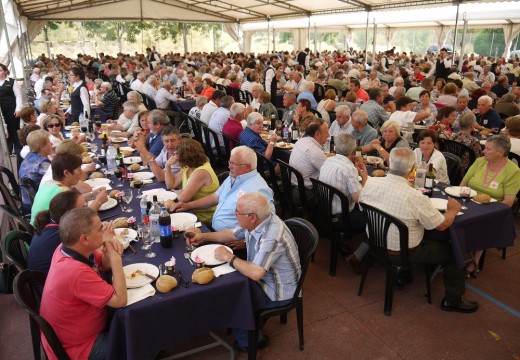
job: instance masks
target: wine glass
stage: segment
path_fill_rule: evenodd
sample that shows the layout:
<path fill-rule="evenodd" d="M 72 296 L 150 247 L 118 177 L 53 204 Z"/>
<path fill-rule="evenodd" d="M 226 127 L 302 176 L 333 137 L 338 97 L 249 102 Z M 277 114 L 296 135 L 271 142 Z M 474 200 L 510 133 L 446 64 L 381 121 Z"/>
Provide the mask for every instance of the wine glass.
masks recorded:
<path fill-rule="evenodd" d="M 134 188 L 138 189 L 138 191 L 136 197 L 137 198 L 142 198 L 141 190 L 144 185 L 144 183 L 142 179 L 135 178 L 133 182 L 134 186 Z"/>
<path fill-rule="evenodd" d="M 145 255 L 146 258 L 152 258 L 156 256 L 156 255 L 151 249 L 153 242 L 153 240 L 150 234 L 150 232 L 149 227 L 145 228 L 141 228 L 141 237 L 142 238 L 144 243 L 147 247 L 148 251 Z"/>
<path fill-rule="evenodd" d="M 96 143 L 92 142 L 90 144 L 91 153 L 92 151 L 94 154 L 94 158 L 97 158 L 98 145 Z"/>
<path fill-rule="evenodd" d="M 120 167 L 116 167 L 115 172 L 114 170 L 114 175 L 119 179 L 119 183 L 114 187 L 123 187 L 123 185 L 121 181 L 122 173 L 122 168 Z"/>
<path fill-rule="evenodd" d="M 195 231 L 193 230 L 197 227 L 195 226 L 195 222 L 191 221 L 183 224 L 184 234 L 184 238 L 187 240 L 195 236 Z M 191 251 L 195 250 L 196 247 L 192 245 L 188 245 L 186 242 L 186 250 Z"/>
<path fill-rule="evenodd" d="M 127 212 L 132 212 L 132 210 L 129 206 L 129 205 L 133 198 L 133 194 L 131 189 L 125 189 L 127 190 L 123 190 L 123 194 L 122 198 L 123 202 L 127 205 L 125 209 L 122 211 Z"/>
<path fill-rule="evenodd" d="M 137 224 L 137 231 L 139 239 L 143 239 L 143 237 L 142 234 L 143 229 L 149 231 L 149 227 L 147 223 L 143 222 L 141 222 Z M 141 247 L 142 250 L 149 250 L 150 246 L 150 245 L 145 243 L 144 240 L 143 240 L 143 244 Z"/>
<path fill-rule="evenodd" d="M 469 199 L 471 194 L 471 190 L 469 187 L 463 186 L 461 187 L 460 188 L 460 196 L 462 200 L 463 204 L 464 205 L 460 208 L 463 210 L 467 210 L 468 209 L 465 205 L 467 199 Z"/>

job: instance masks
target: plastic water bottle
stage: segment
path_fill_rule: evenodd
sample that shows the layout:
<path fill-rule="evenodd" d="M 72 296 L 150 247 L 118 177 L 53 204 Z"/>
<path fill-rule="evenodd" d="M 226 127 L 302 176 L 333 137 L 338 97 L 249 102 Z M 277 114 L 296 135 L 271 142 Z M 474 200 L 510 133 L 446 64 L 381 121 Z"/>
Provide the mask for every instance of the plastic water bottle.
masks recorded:
<path fill-rule="evenodd" d="M 171 227 L 171 219 L 170 215 L 164 206 L 161 209 L 161 213 L 159 219 L 160 244 L 164 248 L 171 248 L 173 239 Z"/>
<path fill-rule="evenodd" d="M 159 219 L 161 211 L 161 209 L 157 201 L 157 197 L 155 194 L 153 197 L 153 203 L 151 208 L 149 212 L 150 230 L 150 235 L 154 242 L 159 242 L 160 240 L 159 223 Z"/>
<path fill-rule="evenodd" d="M 107 155 L 106 154 L 107 164 L 107 169 L 109 173 L 114 174 L 116 167 L 117 167 L 116 162 L 116 150 L 111 144 L 108 148 Z"/>
<path fill-rule="evenodd" d="M 282 132 L 282 137 L 283 141 L 287 142 L 288 141 L 289 133 L 288 128 L 285 126 L 284 125 Z"/>
<path fill-rule="evenodd" d="M 140 205 L 141 221 L 145 223 L 147 222 L 148 215 L 147 212 L 147 201 L 146 196 L 143 196 L 140 201 Z"/>
<path fill-rule="evenodd" d="M 327 139 L 327 140 L 323 146 L 325 153 L 330 153 L 330 139 Z"/>

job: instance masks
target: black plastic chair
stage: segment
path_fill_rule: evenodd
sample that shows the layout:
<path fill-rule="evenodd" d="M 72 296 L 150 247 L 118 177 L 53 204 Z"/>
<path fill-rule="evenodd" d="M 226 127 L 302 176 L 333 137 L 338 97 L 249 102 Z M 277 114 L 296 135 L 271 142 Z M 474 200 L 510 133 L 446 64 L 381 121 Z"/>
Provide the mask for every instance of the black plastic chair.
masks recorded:
<path fill-rule="evenodd" d="M 469 161 L 468 168 L 462 168 L 461 170 L 463 176 L 469 168 L 474 162 L 476 158 L 475 152 L 472 149 L 465 145 L 456 141 L 439 138 L 439 150 L 443 152 L 448 152 L 457 155 L 461 159 L 467 157 Z"/>
<path fill-rule="evenodd" d="M 246 101 L 247 104 L 251 104 L 252 100 L 253 102 L 253 97 L 252 93 L 251 93 L 248 91 L 244 91 L 245 95 Z"/>
<path fill-rule="evenodd" d="M 305 188 L 303 175 L 296 169 L 285 162 L 278 159 L 278 163 L 280 167 L 284 199 L 282 211 L 282 216 L 286 216 L 286 211 L 288 211 L 289 216 L 298 216 L 309 220 L 309 208 Z M 299 200 L 298 202 L 293 199 L 293 188 L 297 188 Z M 298 185 L 294 186 L 290 180 L 294 177 Z"/>
<path fill-rule="evenodd" d="M 223 171 L 225 172 L 220 173 L 217 177 L 219 181 L 219 184 L 222 185 L 225 180 L 229 177 L 230 172 L 228 171 Z"/>
<path fill-rule="evenodd" d="M 21 202 L 19 198 L 12 193 L 7 186 L 7 185 L 0 181 L 0 194 L 3 200 L 3 203 L 7 205 L 12 211 L 16 216 L 21 216 L 24 214 L 21 210 Z"/>
<path fill-rule="evenodd" d="M 9 169 L 3 166 L 0 166 L 0 175 L 4 175 L 8 178 L 8 183 L 4 184 L 6 185 L 12 189 L 12 193 L 15 198 L 20 199 L 20 189 L 15 176 Z M 4 182 L 2 178 L 2 182 Z"/>
<path fill-rule="evenodd" d="M 410 271 L 409 251 L 408 250 L 409 235 L 408 228 L 402 221 L 376 208 L 366 204 L 361 203 L 367 224 L 369 245 L 369 259 L 374 260 L 386 267 L 386 277 L 385 290 L 384 311 L 385 315 L 390 316 L 392 310 L 394 287 L 399 271 Z M 388 232 L 391 225 L 395 227 L 399 233 L 400 249 L 400 261 L 399 265 L 395 265 L 390 262 L 389 257 L 390 256 L 387 244 Z M 429 304 L 431 304 L 431 277 L 429 264 L 425 266 L 426 276 L 426 294 Z M 369 266 L 366 262 L 362 275 L 358 291 L 358 296 L 361 295 L 368 272 Z"/>
<path fill-rule="evenodd" d="M 223 133 L 222 132 L 222 136 L 224 140 L 224 146 L 228 155 L 229 154 L 230 157 L 231 150 L 236 147 L 241 146 L 241 143 L 237 140 L 236 140 L 229 136 Z"/>
<path fill-rule="evenodd" d="M 231 96 L 232 96 L 235 102 L 237 102 L 241 103 L 242 101 L 240 90 L 240 89 L 234 87 L 226 86 L 226 93 Z"/>
<path fill-rule="evenodd" d="M 283 120 L 283 117 L 285 109 L 281 108 L 277 108 L 278 118 L 281 120 Z"/>
<path fill-rule="evenodd" d="M 325 92 L 330 89 L 334 90 L 334 91 L 336 94 L 336 96 L 340 95 L 338 93 L 338 88 L 337 90 L 334 86 L 328 85 L 326 85 L 324 86 Z"/>
<path fill-rule="evenodd" d="M 462 180 L 463 176 L 462 177 L 461 164 L 461 159 L 457 155 L 447 152 L 442 152 L 446 160 L 448 176 L 450 181 L 450 184 L 458 186 Z"/>
<path fill-rule="evenodd" d="M 311 259 L 317 247 L 319 239 L 319 235 L 316 229 L 309 221 L 299 218 L 290 218 L 285 221 L 285 223 L 292 233 L 298 248 L 301 267 L 301 275 L 296 289 L 291 302 L 289 305 L 275 308 L 263 309 L 258 310 L 255 314 L 255 330 L 249 332 L 248 359 L 256 359 L 258 332 L 268 319 L 275 316 L 280 316 L 281 323 L 285 324 L 287 321 L 287 315 L 292 309 L 296 309 L 299 339 L 299 347 L 302 352 L 304 348 L 303 319 L 303 301 L 302 288 L 309 265 Z"/>
<path fill-rule="evenodd" d="M 200 124 L 204 138 L 202 144 L 206 154 L 210 160 L 211 164 L 214 168 L 220 166 L 226 166 L 230 155 L 225 153 L 225 148 L 221 147 L 221 145 L 217 133 L 206 125 L 200 121 Z M 214 148 L 212 148 L 212 143 L 214 144 Z"/>
<path fill-rule="evenodd" d="M 26 204 L 22 203 L 22 211 L 24 215 L 29 214 L 31 213 L 31 209 L 34 202 L 34 199 L 38 189 L 38 185 L 31 179 L 26 177 L 24 177 L 20 179 L 20 190 L 21 194 L 25 194 L 29 200 L 29 204 Z M 29 206 L 28 208 L 26 207 Z"/>
<path fill-rule="evenodd" d="M 320 227 L 326 231 L 331 233 L 330 240 L 331 244 L 330 251 L 329 275 L 334 276 L 336 275 L 337 258 L 339 249 L 340 239 L 349 239 L 354 235 L 350 228 L 350 223 L 349 202 L 347 196 L 338 189 L 317 179 L 311 178 L 313 188 L 316 213 L 316 219 Z M 335 196 L 338 196 L 341 206 L 341 210 L 338 214 L 333 213 L 332 203 Z"/>
<path fill-rule="evenodd" d="M 40 359 L 40 346 L 41 340 L 40 329 L 51 347 L 56 357 L 60 360 L 69 360 L 70 358 L 65 351 L 51 325 L 39 314 L 41 299 L 41 289 L 43 289 L 47 275 L 41 272 L 32 270 L 24 270 L 15 277 L 13 286 L 15 300 L 29 315 L 30 321 L 31 335 L 34 355 L 35 359 Z"/>
<path fill-rule="evenodd" d="M 7 258 L 16 268 L 18 272 L 20 272 L 28 268 L 28 253 L 30 245 L 32 239 L 32 235 L 26 232 L 22 231 L 15 230 L 11 231 L 6 235 L 4 244 L 5 250 L 5 254 Z"/>
<path fill-rule="evenodd" d="M 510 151 L 508 155 L 508 157 L 511 161 L 516 162 L 517 166 L 519 166 L 520 168 L 520 155 L 517 154 Z"/>
<path fill-rule="evenodd" d="M 150 111 L 158 108 L 157 107 L 155 100 L 149 96 L 141 92 L 139 92 L 143 100 L 143 103 L 147 109 L 148 110 Z"/>
<path fill-rule="evenodd" d="M 191 131 L 193 133 L 194 139 L 202 143 L 202 131 L 201 126 L 202 122 L 199 120 L 183 113 L 181 113 L 181 117 L 186 116 L 189 122 Z"/>
<path fill-rule="evenodd" d="M 315 87 L 313 95 L 317 102 L 319 102 L 324 98 L 326 90 L 325 90 L 324 86 L 318 83 L 315 83 Z"/>
<path fill-rule="evenodd" d="M 274 193 L 274 198 L 280 202 L 282 201 L 281 196 L 282 198 L 280 187 L 278 183 L 278 180 L 276 175 L 275 164 L 263 155 L 255 151 L 257 158 L 257 168 L 260 175 L 262 176 Z"/>
<path fill-rule="evenodd" d="M 5 221 L 7 221 L 8 229 L 2 228 L 2 234 L 5 234 L 10 231 L 15 230 L 19 230 L 24 231 L 34 236 L 35 231 L 34 227 L 27 221 L 18 214 L 11 208 L 7 205 L 2 204 L 0 207 L 0 212 L 3 219 L 5 216 Z"/>

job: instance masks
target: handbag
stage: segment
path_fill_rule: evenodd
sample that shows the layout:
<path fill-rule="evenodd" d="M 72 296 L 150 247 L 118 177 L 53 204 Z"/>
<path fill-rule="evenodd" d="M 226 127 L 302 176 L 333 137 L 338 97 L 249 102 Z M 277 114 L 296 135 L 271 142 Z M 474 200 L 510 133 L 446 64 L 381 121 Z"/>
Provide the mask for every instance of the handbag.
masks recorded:
<path fill-rule="evenodd" d="M 13 264 L 9 263 L 0 263 L 0 294 L 13 294 L 13 281 L 16 275 L 16 270 Z"/>

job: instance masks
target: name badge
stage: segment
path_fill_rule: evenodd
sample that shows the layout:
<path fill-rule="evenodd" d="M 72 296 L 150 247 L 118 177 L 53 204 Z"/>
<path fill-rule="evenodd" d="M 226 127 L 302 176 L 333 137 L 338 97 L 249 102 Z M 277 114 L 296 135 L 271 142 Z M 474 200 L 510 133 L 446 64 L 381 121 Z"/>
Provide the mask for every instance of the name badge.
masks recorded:
<path fill-rule="evenodd" d="M 483 124 L 486 125 L 488 124 L 488 119 L 484 119 Z"/>
<path fill-rule="evenodd" d="M 489 186 L 490 188 L 495 190 L 498 189 L 499 185 L 499 183 L 495 181 L 492 181 Z"/>

